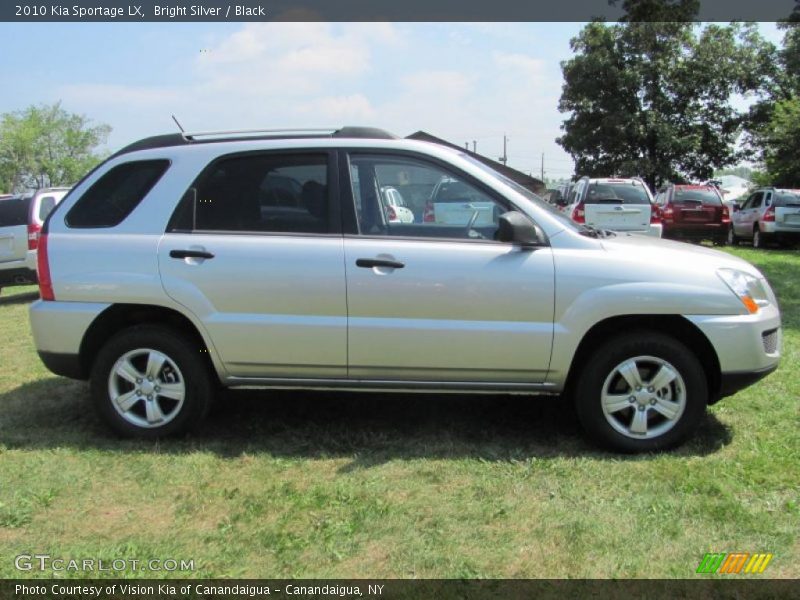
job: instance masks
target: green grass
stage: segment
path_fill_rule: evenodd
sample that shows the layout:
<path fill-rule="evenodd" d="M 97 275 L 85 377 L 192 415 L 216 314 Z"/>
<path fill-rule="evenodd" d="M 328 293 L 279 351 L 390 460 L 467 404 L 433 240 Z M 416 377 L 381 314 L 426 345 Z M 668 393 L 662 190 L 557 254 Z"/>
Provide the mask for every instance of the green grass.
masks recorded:
<path fill-rule="evenodd" d="M 360 395 L 341 393 L 228 393 L 200 432 L 187 439 L 154 443 L 115 440 L 91 414 L 85 384 L 55 377 L 42 367 L 33 348 L 26 313 L 33 289 L 4 289 L 0 308 L 0 577 L 15 577 L 14 555 L 35 552 L 68 558 L 169 558 L 195 560 L 195 576 L 300 577 L 691 577 L 705 552 L 773 552 L 775 557 L 763 576 L 800 578 L 800 438 L 798 428 L 800 321 L 800 253 L 737 249 L 732 251 L 761 267 L 775 287 L 784 311 L 784 357 L 780 370 L 757 385 L 712 407 L 694 439 L 674 453 L 633 458 L 598 451 L 585 441 L 571 415 L 547 398 Z"/>

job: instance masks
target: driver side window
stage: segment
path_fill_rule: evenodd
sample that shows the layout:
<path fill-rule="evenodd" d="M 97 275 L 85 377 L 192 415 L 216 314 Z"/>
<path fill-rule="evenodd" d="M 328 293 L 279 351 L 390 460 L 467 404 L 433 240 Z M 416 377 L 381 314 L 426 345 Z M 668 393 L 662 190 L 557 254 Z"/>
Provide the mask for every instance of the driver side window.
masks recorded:
<path fill-rule="evenodd" d="M 493 240 L 497 232 L 499 216 L 508 210 L 507 206 L 457 175 L 436 165 L 406 157 L 381 155 L 350 155 L 351 182 L 360 234 L 366 235 L 432 238 L 482 239 Z"/>

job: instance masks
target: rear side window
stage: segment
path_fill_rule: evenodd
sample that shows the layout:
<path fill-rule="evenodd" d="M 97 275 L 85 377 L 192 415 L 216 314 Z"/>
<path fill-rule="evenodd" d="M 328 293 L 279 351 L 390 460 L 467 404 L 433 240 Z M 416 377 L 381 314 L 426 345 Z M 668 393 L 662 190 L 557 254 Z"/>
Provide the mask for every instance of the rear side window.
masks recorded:
<path fill-rule="evenodd" d="M 0 200 L 0 227 L 6 227 L 23 225 L 27 225 L 28 221 L 28 214 L 31 200 L 31 196 L 26 198 L 11 198 Z"/>
<path fill-rule="evenodd" d="M 45 196 L 40 199 L 39 203 L 38 220 L 42 222 L 46 219 L 49 214 L 53 209 L 55 207 L 56 201 L 55 197 L 51 196 Z"/>
<path fill-rule="evenodd" d="M 776 195 L 774 202 L 774 207 L 800 207 L 800 191 L 796 192 L 781 192 Z"/>
<path fill-rule="evenodd" d="M 163 175 L 169 166 L 169 160 L 149 160 L 124 163 L 113 168 L 101 177 L 87 190 L 70 210 L 65 219 L 68 226 L 72 228 L 102 228 L 113 227 L 119 224 L 131 213 Z"/>
<path fill-rule="evenodd" d="M 720 197 L 716 191 L 712 189 L 686 189 L 676 188 L 674 192 L 672 202 L 679 204 L 701 204 L 707 206 L 721 206 L 722 202 Z"/>
<path fill-rule="evenodd" d="M 604 203 L 617 204 L 650 204 L 649 196 L 641 184 L 635 183 L 594 183 L 589 185 L 584 202 L 590 204 L 600 204 Z"/>
<path fill-rule="evenodd" d="M 203 231 L 294 233 L 309 233 L 322 234 L 330 232 L 328 180 L 328 154 L 261 154 L 224 158 L 211 165 L 187 192 L 171 220 L 168 231 Z"/>

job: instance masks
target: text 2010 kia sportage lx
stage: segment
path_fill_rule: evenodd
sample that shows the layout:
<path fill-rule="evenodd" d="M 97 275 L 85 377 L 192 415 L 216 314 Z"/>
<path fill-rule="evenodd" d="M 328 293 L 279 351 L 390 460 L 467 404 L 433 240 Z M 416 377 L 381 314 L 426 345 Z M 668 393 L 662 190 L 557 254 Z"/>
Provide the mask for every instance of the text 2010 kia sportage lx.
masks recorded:
<path fill-rule="evenodd" d="M 402 140 L 375 129 L 347 128 L 328 132 L 264 133 L 252 136 L 170 135 L 142 140 L 118 152 L 79 183 L 50 216 L 39 241 L 38 266 L 41 296 L 29 312 L 41 360 L 55 373 L 89 381 L 96 409 L 112 428 L 123 435 L 160 436 L 186 431 L 204 416 L 217 386 L 240 386 L 551 394 L 554 402 L 575 402 L 582 425 L 594 440 L 624 452 L 671 448 L 687 436 L 708 405 L 760 379 L 778 367 L 782 326 L 776 299 L 763 274 L 745 261 L 713 250 L 638 236 L 599 231 L 573 222 L 528 191 L 462 152 L 427 143 Z M 392 187 L 410 205 L 424 205 L 440 184 L 458 182 L 463 197 L 438 218 L 390 219 L 383 188 Z"/>

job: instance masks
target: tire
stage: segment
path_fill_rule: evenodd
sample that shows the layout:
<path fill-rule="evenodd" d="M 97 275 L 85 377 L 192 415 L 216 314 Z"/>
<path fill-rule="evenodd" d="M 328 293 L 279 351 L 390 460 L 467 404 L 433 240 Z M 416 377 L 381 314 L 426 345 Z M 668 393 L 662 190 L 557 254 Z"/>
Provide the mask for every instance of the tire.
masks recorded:
<path fill-rule="evenodd" d="M 99 416 L 118 434 L 125 437 L 157 438 L 183 434 L 197 426 L 206 415 L 216 389 L 208 366 L 192 339 L 173 329 L 152 325 L 142 325 L 123 330 L 108 341 L 98 353 L 91 372 L 90 383 L 92 401 Z"/>
<path fill-rule="evenodd" d="M 728 231 L 727 236 L 727 244 L 731 246 L 735 246 L 739 244 L 739 239 L 736 235 L 733 226 L 731 226 Z"/>
<path fill-rule="evenodd" d="M 754 249 L 764 249 L 764 242 L 763 237 L 758 226 L 754 227 L 752 243 Z"/>
<path fill-rule="evenodd" d="M 627 453 L 651 452 L 670 449 L 683 442 L 694 429 L 704 414 L 708 400 L 708 391 L 705 373 L 698 359 L 686 346 L 669 336 L 650 330 L 637 330 L 611 339 L 595 351 L 578 378 L 574 391 L 574 399 L 579 420 L 589 437 L 598 444 L 611 449 Z M 639 392 L 628 383 L 629 379 L 644 384 Z M 649 392 L 647 384 L 657 378 L 655 389 Z M 629 370 L 623 366 L 632 364 L 638 368 Z"/>

